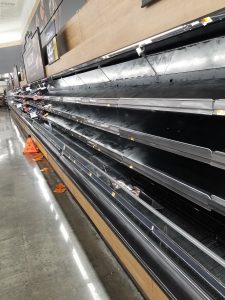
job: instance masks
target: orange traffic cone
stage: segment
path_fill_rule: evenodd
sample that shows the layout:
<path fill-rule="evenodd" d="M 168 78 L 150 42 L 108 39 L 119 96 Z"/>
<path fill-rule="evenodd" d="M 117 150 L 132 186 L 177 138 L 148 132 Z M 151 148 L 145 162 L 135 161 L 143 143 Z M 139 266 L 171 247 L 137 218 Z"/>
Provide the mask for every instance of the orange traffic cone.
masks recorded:
<path fill-rule="evenodd" d="M 66 188 L 64 184 L 60 183 L 61 184 L 58 184 L 55 186 L 54 193 L 64 193 L 66 190 Z"/>
<path fill-rule="evenodd" d="M 29 136 L 28 136 L 23 152 L 23 154 L 27 154 L 36 153 L 39 151 L 35 144 L 34 143 L 31 137 Z"/>

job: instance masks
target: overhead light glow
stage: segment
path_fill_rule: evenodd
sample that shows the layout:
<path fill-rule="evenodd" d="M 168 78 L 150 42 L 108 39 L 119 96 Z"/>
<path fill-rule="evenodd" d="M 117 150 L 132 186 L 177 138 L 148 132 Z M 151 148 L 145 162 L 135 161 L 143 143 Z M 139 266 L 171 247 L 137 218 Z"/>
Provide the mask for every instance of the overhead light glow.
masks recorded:
<path fill-rule="evenodd" d="M 1 44 L 7 43 L 20 41 L 22 37 L 21 33 L 17 32 L 7 32 L 5 33 L 1 32 L 0 34 L 0 38 Z"/>

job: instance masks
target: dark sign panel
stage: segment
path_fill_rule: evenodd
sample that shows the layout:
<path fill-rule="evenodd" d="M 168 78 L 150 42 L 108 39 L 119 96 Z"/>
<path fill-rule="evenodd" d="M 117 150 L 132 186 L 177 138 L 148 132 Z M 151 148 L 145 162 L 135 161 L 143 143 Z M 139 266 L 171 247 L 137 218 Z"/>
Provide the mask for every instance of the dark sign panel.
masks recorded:
<path fill-rule="evenodd" d="M 14 88 L 16 88 L 20 87 L 19 79 L 17 66 L 14 66 L 13 71 L 13 76 Z"/>
<path fill-rule="evenodd" d="M 42 54 L 42 50 L 40 40 L 40 36 L 38 28 L 37 30 L 32 38 L 28 40 L 26 45 L 25 46 L 25 50 L 23 55 L 26 74 L 28 84 L 29 83 L 39 80 L 45 77 L 45 70 L 43 62 Z"/>
<path fill-rule="evenodd" d="M 50 42 L 56 34 L 55 18 L 54 20 L 53 18 L 53 20 L 49 22 L 49 23 L 46 27 L 42 33 L 41 37 L 42 45 L 43 46 Z"/>
<path fill-rule="evenodd" d="M 59 57 L 57 43 L 56 37 L 55 36 L 47 46 L 47 51 L 48 63 L 51 64 L 54 62 L 59 59 Z"/>

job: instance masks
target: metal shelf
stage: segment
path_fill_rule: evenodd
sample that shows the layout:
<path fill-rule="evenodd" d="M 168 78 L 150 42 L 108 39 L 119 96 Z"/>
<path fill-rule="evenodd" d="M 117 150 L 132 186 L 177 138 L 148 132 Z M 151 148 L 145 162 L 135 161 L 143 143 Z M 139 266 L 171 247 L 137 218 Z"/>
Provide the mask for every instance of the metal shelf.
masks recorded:
<path fill-rule="evenodd" d="M 185 113 L 195 114 L 212 115 L 225 115 L 225 100 L 221 99 L 219 100 L 195 98 L 180 99 L 178 98 L 103 98 L 83 97 L 61 96 L 53 96 L 49 95 L 45 96 L 33 96 L 25 95 L 23 96 L 19 95 L 15 97 L 29 99 L 44 100 L 49 101 L 53 101 L 67 103 L 71 103 L 83 105 L 124 108 L 131 109 L 155 111 L 163 111 Z"/>
<path fill-rule="evenodd" d="M 36 130 L 40 136 L 48 141 L 59 151 L 57 161 L 67 159 L 72 173 L 76 171 L 80 182 L 84 175 L 87 179 L 85 186 L 91 187 L 94 183 L 94 187 L 100 189 L 111 197 L 109 207 L 117 207 L 123 210 L 123 220 L 127 220 L 127 214 L 134 216 L 138 226 L 142 225 L 142 230 L 149 230 L 147 240 L 151 239 L 152 235 L 155 238 L 154 243 L 159 242 L 160 246 L 164 245 L 168 249 L 167 256 L 172 252 L 172 258 L 175 254 L 175 263 L 178 264 L 181 262 L 185 265 L 185 271 L 187 275 L 190 268 L 195 274 L 195 281 L 199 277 L 201 282 L 204 278 L 204 284 L 208 285 L 214 288 L 217 293 L 224 294 L 224 288 L 218 278 L 222 278 L 225 263 L 222 259 L 209 249 L 189 235 L 181 229 L 152 208 L 147 205 L 143 212 L 143 202 L 140 202 L 139 198 L 129 193 L 122 185 L 119 190 L 116 190 L 114 196 L 112 187 L 118 185 L 114 178 L 108 175 L 105 167 L 101 170 L 97 168 L 95 164 L 92 164 L 90 159 L 94 156 L 88 151 L 81 150 L 79 143 L 75 139 L 74 141 L 69 138 L 62 132 L 54 131 L 50 132 L 42 125 L 35 122 L 29 124 L 31 130 Z M 100 202 L 106 203 L 106 198 L 98 197 Z M 192 249 L 191 254 L 187 252 L 185 247 Z M 211 265 L 213 268 L 213 273 L 210 272 Z M 133 237 L 132 241 L 137 241 Z M 197 260 L 201 258 L 201 263 Z M 215 272 L 215 264 L 217 272 Z M 117 223 L 113 222 L 114 226 Z M 138 249 L 140 250 L 140 245 Z"/>
<path fill-rule="evenodd" d="M 215 172 L 215 170 L 206 165 L 191 161 L 186 160 L 183 158 L 176 158 L 171 154 L 136 144 L 112 135 L 109 137 L 107 133 L 103 133 L 97 129 L 87 128 L 86 125 L 75 125 L 65 122 L 61 117 L 47 116 L 46 119 L 65 130 L 71 135 L 79 139 L 97 150 L 102 152 L 130 168 L 135 170 L 145 176 L 191 201 L 208 210 L 214 210 L 225 215 L 225 190 L 220 183 L 222 182 L 225 175 L 222 170 Z M 221 199 L 219 202 L 218 197 Z"/>
<path fill-rule="evenodd" d="M 104 98 L 84 97 L 62 96 L 44 95 L 46 96 L 20 95 L 14 95 L 16 97 L 24 99 L 43 100 L 56 102 L 71 103 L 83 105 L 124 108 L 129 109 L 143 110 L 156 111 L 164 111 L 173 112 L 195 114 L 210 115 L 225 116 L 225 99 L 218 99 L 190 98 L 124 98 Z"/>
<path fill-rule="evenodd" d="M 82 114 L 82 110 L 77 112 L 76 108 L 68 110 L 68 108 L 62 106 L 63 103 L 55 107 L 55 106 L 48 107 L 44 106 L 40 107 L 40 106 L 30 102 L 30 105 L 42 110 L 61 116 L 79 123 L 83 124 L 108 132 L 112 133 L 126 139 L 140 143 L 172 153 L 192 159 L 205 163 L 206 163 L 218 168 L 225 169 L 225 152 L 214 150 L 216 151 L 211 150 L 209 146 L 207 147 L 177 140 L 171 138 L 167 138 L 159 135 L 146 133 L 139 130 L 134 130 L 129 128 L 132 124 L 126 123 L 121 115 L 120 120 L 115 120 L 115 117 L 112 116 L 107 119 L 104 115 L 104 119 L 99 112 L 98 118 L 99 116 L 100 121 L 92 118 L 97 118 L 97 115 L 89 116 L 87 112 Z M 135 123 L 138 120 L 134 120 Z"/>
<path fill-rule="evenodd" d="M 210 99 L 189 99 L 151 98 L 100 98 L 78 97 L 62 97 L 62 102 L 69 103 L 74 103 L 84 105 L 89 105 L 111 107 L 125 108 L 132 109 L 143 110 L 164 111 L 185 113 L 200 114 L 212 115 L 214 111 L 213 107 L 214 105 L 214 100 Z M 54 96 L 44 96 L 43 99 L 48 100 L 55 101 Z"/>
<path fill-rule="evenodd" d="M 128 98 L 120 98 L 119 100 L 118 107 L 123 108 L 143 110 L 165 111 L 174 112 L 186 113 L 199 114 L 204 114 L 209 115 L 213 114 L 213 105 L 214 101 L 211 99 L 183 99 L 151 98 L 134 98 L 136 99 Z"/>

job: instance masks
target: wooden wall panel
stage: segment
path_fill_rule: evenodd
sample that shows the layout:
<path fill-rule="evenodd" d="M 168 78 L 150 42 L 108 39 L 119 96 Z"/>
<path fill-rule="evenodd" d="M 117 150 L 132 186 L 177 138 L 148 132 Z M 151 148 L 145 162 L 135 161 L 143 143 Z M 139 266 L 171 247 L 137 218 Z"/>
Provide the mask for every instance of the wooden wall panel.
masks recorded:
<path fill-rule="evenodd" d="M 79 19 L 75 17 L 76 18 L 73 18 L 67 23 L 66 30 L 63 31 L 64 38 L 67 45 L 67 48 L 70 50 L 77 46 L 78 45 L 82 42 L 80 28 Z"/>
<path fill-rule="evenodd" d="M 68 23 L 64 28 L 61 33 L 67 37 L 69 51 L 61 57 L 61 59 L 50 66 L 46 67 L 48 76 L 55 74 L 61 71 L 119 49 L 172 28 L 225 7 L 225 0 L 218 0 L 214 1 L 210 0 L 191 0 L 187 1 L 179 0 L 159 0 L 154 4 L 148 7 L 141 8 L 141 0 L 124 0 L 120 1 L 116 0 L 88 0 L 86 4 L 76 14 Z"/>

